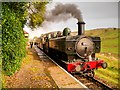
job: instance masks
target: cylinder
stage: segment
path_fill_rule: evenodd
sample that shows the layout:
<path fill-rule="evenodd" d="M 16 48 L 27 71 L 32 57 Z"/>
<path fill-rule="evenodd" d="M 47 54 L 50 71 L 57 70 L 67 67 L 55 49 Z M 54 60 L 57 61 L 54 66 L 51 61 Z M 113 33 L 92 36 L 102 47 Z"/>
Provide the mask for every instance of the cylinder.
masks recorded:
<path fill-rule="evenodd" d="M 85 22 L 80 22 L 78 21 L 77 25 L 78 23 L 78 35 L 80 35 L 84 34 L 85 30 Z"/>

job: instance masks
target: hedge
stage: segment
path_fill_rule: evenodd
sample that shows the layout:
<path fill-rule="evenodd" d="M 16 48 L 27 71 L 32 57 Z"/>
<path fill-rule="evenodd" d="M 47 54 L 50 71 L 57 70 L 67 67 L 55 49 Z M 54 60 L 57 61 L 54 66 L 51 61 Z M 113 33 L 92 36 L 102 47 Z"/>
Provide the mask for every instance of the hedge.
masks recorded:
<path fill-rule="evenodd" d="M 23 26 L 25 22 L 24 13 L 24 8 L 23 8 L 25 4 L 26 3 L 15 2 L 17 3 L 12 2 L 8 2 L 6 3 L 2 3 L 2 65 L 3 73 L 7 74 L 5 75 L 10 75 L 14 74 L 16 70 L 19 70 L 21 63 L 23 57 L 25 57 L 26 51 L 26 42 L 23 31 Z"/>

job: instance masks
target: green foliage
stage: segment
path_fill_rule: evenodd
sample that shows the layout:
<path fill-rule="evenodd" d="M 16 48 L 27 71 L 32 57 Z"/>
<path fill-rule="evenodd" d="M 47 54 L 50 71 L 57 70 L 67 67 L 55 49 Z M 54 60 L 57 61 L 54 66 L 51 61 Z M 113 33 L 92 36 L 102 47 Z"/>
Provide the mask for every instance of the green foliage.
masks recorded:
<path fill-rule="evenodd" d="M 46 9 L 46 4 L 49 2 L 35 2 L 31 3 L 28 3 L 28 10 L 32 13 L 29 13 L 29 21 L 28 25 L 32 28 L 35 28 L 36 26 L 40 26 L 44 20 L 44 16 Z"/>
<path fill-rule="evenodd" d="M 11 75 L 17 70 L 20 68 L 21 61 L 22 59 L 25 55 L 26 50 L 25 46 L 26 48 L 25 38 L 23 32 L 23 26 L 25 23 L 24 12 L 25 8 L 24 10 L 25 3 L 15 2 L 17 3 L 10 2 L 6 2 L 8 3 L 2 3 L 2 20 L 3 18 L 2 23 L 2 57 L 3 55 L 2 60 L 3 60 L 2 62 L 2 66 L 3 70 L 6 75 Z"/>

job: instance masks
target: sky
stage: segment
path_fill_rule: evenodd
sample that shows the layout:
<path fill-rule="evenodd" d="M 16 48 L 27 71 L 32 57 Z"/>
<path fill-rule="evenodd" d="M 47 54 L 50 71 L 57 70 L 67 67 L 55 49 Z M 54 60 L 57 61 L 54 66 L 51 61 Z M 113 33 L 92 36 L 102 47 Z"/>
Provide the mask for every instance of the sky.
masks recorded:
<path fill-rule="evenodd" d="M 111 28 L 116 27 L 117 29 L 118 25 L 118 3 L 116 2 L 112 2 L 113 1 L 111 0 L 111 2 L 76 2 L 79 1 L 78 0 L 74 0 L 75 2 L 73 2 L 73 0 L 71 0 L 67 1 L 67 0 L 65 2 L 61 2 L 64 0 L 61 0 L 60 4 L 61 3 L 65 4 L 67 3 L 76 4 L 78 9 L 80 9 L 80 10 L 82 14 L 83 19 L 86 24 L 85 26 L 85 30 L 89 30 L 99 28 Z M 61 22 L 50 23 L 44 27 L 40 27 L 36 29 L 33 31 L 28 27 L 25 26 L 24 29 L 26 31 L 30 34 L 30 38 L 33 38 L 35 36 L 40 36 L 40 34 L 41 34 L 53 31 L 64 31 L 62 30 L 66 27 L 68 27 L 72 30 L 70 31 L 77 31 L 77 21 L 78 23 L 77 19 L 71 18 L 70 19 L 64 22 L 63 21 Z M 53 9 L 58 2 L 60 0 L 55 0 L 55 1 L 47 5 L 47 10 L 49 10 Z M 94 1 L 96 0 L 91 0 Z"/>

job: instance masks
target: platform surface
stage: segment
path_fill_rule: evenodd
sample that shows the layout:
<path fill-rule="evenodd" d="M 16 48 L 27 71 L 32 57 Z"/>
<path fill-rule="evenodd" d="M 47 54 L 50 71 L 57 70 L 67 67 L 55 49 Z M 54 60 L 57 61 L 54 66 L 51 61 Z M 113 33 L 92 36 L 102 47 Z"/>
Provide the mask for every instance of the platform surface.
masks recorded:
<path fill-rule="evenodd" d="M 48 70 L 55 83 L 56 83 L 59 88 L 80 88 L 78 89 L 82 88 L 80 89 L 86 89 L 88 88 L 81 83 L 77 81 L 73 78 L 71 76 L 58 66 L 52 62 L 50 58 L 44 54 L 41 50 L 36 47 L 35 48 L 35 49 L 37 52 L 40 58 L 43 62 L 43 63 L 45 66 L 46 68 L 47 66 L 46 70 Z"/>

